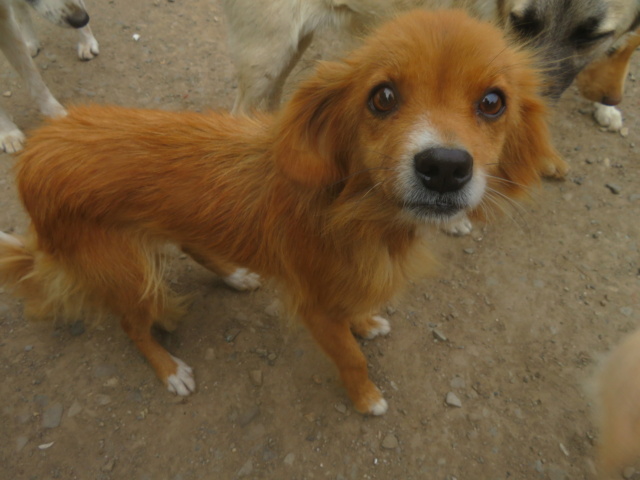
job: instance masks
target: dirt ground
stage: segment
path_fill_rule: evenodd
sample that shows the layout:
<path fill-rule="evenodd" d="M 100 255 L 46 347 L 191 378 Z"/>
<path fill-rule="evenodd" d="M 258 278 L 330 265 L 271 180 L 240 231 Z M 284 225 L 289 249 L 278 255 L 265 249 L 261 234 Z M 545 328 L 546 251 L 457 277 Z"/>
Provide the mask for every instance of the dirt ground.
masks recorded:
<path fill-rule="evenodd" d="M 490 226 L 477 225 L 472 236 L 452 239 L 434 231 L 432 242 L 443 264 L 438 275 L 411 283 L 406 295 L 385 309 L 393 327 L 390 336 L 363 343 L 374 381 L 383 389 L 391 408 L 382 418 L 363 417 L 353 410 L 332 366 L 302 329 L 288 326 L 274 314 L 275 292 L 268 288 L 249 294 L 234 293 L 204 269 L 177 255 L 172 283 L 179 289 L 196 292 L 188 317 L 175 333 L 161 337 L 167 348 L 194 368 L 199 392 L 184 400 L 168 393 L 116 323 L 91 327 L 89 322 L 54 327 L 25 322 L 19 301 L 0 291 L 0 479 L 124 479 L 149 480 L 228 479 L 538 479 L 594 479 L 593 457 L 596 434 L 584 385 L 600 356 L 636 328 L 640 315 L 640 165 L 640 55 L 635 56 L 623 109 L 629 136 L 601 131 L 591 118 L 591 105 L 571 86 L 556 107 L 552 123 L 556 144 L 573 168 L 565 182 L 545 182 L 530 201 Z M 36 59 L 50 88 L 63 104 L 94 102 L 143 107 L 198 110 L 231 107 L 235 93 L 234 72 L 226 53 L 224 17 L 217 0 L 90 1 L 93 29 L 102 49 L 99 58 L 83 64 L 75 56 L 75 33 L 37 21 L 44 49 Z M 0 62 L 0 92 L 12 92 L 0 100 L 23 129 L 35 128 L 41 120 L 27 98 L 23 82 L 2 58 Z M 0 229 L 24 232 L 27 222 L 16 196 L 11 171 L 14 158 L 0 154 Z M 321 53 L 317 46 L 305 57 L 302 74 Z M 449 406 L 444 400 L 453 392 L 462 406 Z"/>

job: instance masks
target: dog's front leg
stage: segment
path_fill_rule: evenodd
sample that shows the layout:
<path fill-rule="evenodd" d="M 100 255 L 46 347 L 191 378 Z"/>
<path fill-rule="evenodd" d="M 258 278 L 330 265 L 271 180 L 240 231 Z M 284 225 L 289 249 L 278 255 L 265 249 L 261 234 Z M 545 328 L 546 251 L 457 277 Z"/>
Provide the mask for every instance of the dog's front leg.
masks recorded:
<path fill-rule="evenodd" d="M 387 411 L 388 406 L 380 391 L 368 377 L 367 364 L 366 359 L 350 330 L 351 326 L 349 320 L 336 320 L 321 314 L 310 314 L 303 319 L 305 324 L 324 351 L 337 365 L 342 381 L 353 404 L 359 412 L 374 415 L 382 415 Z"/>
<path fill-rule="evenodd" d="M 5 18 L 0 18 L 0 47 L 11 64 L 26 82 L 31 96 L 37 104 L 42 114 L 52 117 L 62 116 L 66 115 L 66 111 L 62 106 L 53 96 L 45 84 L 30 55 L 12 11 L 10 10 Z"/>

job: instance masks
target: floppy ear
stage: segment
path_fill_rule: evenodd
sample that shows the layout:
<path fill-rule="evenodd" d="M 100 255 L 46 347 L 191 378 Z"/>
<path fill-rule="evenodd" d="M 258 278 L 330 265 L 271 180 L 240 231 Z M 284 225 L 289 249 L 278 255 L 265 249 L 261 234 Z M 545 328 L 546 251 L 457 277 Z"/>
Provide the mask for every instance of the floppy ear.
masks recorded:
<path fill-rule="evenodd" d="M 538 182 L 541 176 L 561 178 L 565 176 L 568 170 L 568 166 L 553 146 L 547 123 L 547 109 L 541 99 L 534 95 L 522 98 L 519 108 L 518 117 L 507 133 L 507 138 L 499 161 L 500 175 L 509 182 L 500 182 L 499 188 L 507 195 L 516 195 L 526 190 L 527 186 Z"/>
<path fill-rule="evenodd" d="M 273 148 L 276 164 L 281 171 L 292 180 L 311 187 L 325 186 L 337 181 L 344 176 L 349 145 L 358 112 L 349 113 L 349 104 L 349 79 L 351 70 L 346 64 L 331 62 L 322 62 L 318 67 L 315 74 L 301 85 L 276 118 L 275 138 Z"/>

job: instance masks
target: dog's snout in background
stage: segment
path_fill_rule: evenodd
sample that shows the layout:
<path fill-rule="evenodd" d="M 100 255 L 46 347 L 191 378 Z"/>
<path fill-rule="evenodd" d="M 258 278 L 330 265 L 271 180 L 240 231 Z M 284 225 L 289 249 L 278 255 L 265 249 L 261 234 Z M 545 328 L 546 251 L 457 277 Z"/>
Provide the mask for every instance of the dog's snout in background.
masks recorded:
<path fill-rule="evenodd" d="M 460 149 L 438 148 L 431 148 L 422 151 L 414 156 L 414 164 L 416 172 L 425 188 L 440 193 L 446 193 L 459 191 L 471 180 L 473 173 L 473 160 L 470 154 L 465 150 Z"/>
<path fill-rule="evenodd" d="M 81 28 L 85 26 L 89 23 L 90 18 L 88 14 L 84 9 L 77 5 L 72 5 L 73 8 L 70 8 L 68 13 L 65 18 L 66 23 L 71 27 L 76 29 Z"/>

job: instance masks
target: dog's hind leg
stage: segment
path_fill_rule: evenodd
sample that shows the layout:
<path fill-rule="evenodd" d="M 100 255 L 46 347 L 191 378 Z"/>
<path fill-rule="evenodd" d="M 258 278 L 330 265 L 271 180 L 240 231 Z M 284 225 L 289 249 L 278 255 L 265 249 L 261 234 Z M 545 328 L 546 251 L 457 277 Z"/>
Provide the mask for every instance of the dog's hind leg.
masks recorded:
<path fill-rule="evenodd" d="M 387 410 L 388 406 L 380 391 L 368 377 L 367 364 L 365 357 L 351 332 L 349 322 L 332 319 L 323 315 L 311 314 L 302 319 L 305 324 L 324 351 L 337 365 L 343 383 L 351 400 L 359 412 L 375 415 L 383 415 Z"/>
<path fill-rule="evenodd" d="M 231 287 L 239 291 L 255 290 L 261 286 L 260 276 L 254 273 L 245 268 L 239 267 L 223 260 L 212 254 L 199 252 L 183 245 L 182 250 L 200 264 L 222 278 L 225 283 Z"/>
<path fill-rule="evenodd" d="M 76 239 L 68 235 L 64 244 L 75 245 L 73 253 L 65 254 L 68 267 L 89 292 L 90 300 L 120 316 L 122 328 L 154 369 L 158 377 L 170 391 L 179 395 L 187 395 L 196 390 L 191 368 L 182 361 L 174 357 L 153 338 L 151 330 L 153 324 L 160 321 L 174 305 L 176 298 L 168 290 L 164 280 L 166 261 L 160 254 L 160 244 L 144 236 L 138 237 L 128 231 L 122 232 L 92 227 L 76 233 Z"/>
<path fill-rule="evenodd" d="M 277 47 L 271 46 L 269 51 L 278 57 L 276 58 L 265 58 L 264 52 L 258 58 L 254 52 L 263 52 L 249 46 L 238 46 L 234 52 L 238 81 L 238 91 L 232 111 L 234 114 L 243 113 L 248 113 L 256 109 L 276 110 L 279 106 L 285 81 L 300 59 L 302 55 L 311 43 L 314 34 L 310 33 L 301 37 L 296 44 L 289 44 L 290 38 L 284 38 L 284 44 Z M 273 46 L 273 38 L 268 41 Z"/>

